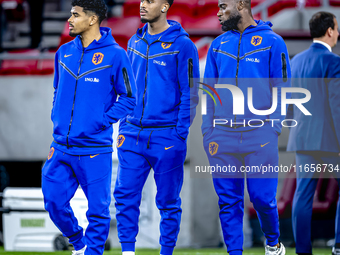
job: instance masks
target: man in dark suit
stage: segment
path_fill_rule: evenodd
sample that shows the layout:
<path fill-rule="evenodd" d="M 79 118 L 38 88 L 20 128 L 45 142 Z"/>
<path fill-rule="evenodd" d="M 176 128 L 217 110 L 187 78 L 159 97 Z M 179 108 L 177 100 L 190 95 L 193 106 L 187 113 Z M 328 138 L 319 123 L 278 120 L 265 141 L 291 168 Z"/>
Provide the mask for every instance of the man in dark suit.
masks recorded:
<path fill-rule="evenodd" d="M 337 20 L 333 14 L 325 12 L 319 12 L 314 14 L 309 23 L 311 35 L 313 39 L 313 43 L 310 48 L 300 53 L 293 58 L 291 62 L 292 70 L 292 86 L 297 87 L 304 88 L 310 91 L 312 99 L 303 105 L 312 115 L 305 115 L 295 106 L 290 108 L 294 114 L 286 118 L 293 118 L 298 124 L 290 129 L 290 133 L 287 151 L 296 151 L 296 163 L 297 185 L 293 202 L 292 222 L 297 254 L 312 254 L 311 235 L 311 226 L 313 198 L 318 180 L 318 175 L 322 168 L 322 164 L 328 164 L 327 172 L 331 172 L 336 175 L 339 184 L 340 176 L 339 169 L 340 159 L 339 155 L 340 149 L 340 57 L 333 53 L 331 48 L 335 46 L 339 37 Z M 333 247 L 332 254 L 340 255 L 340 203 L 338 202 L 336 221 L 336 229 L 335 246 Z M 297 98 L 300 96 L 293 93 L 292 98 Z"/>

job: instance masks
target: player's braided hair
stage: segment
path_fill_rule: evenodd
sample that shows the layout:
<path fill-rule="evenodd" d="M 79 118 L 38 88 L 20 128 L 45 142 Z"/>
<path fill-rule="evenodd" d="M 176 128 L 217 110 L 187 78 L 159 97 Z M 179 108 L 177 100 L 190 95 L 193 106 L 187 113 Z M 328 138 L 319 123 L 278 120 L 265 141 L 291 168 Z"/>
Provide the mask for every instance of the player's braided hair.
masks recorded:
<path fill-rule="evenodd" d="M 82 7 L 85 13 L 86 13 L 89 11 L 94 13 L 98 16 L 99 20 L 99 24 L 100 23 L 106 18 L 107 14 L 107 7 L 104 1 L 105 0 L 72 0 L 72 6 L 77 6 Z"/>

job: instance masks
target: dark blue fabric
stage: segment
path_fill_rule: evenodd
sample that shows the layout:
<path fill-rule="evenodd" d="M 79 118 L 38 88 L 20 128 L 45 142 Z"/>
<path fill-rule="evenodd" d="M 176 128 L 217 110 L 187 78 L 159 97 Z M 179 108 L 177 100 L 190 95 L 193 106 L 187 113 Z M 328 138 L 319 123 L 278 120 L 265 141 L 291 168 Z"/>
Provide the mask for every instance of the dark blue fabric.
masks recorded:
<path fill-rule="evenodd" d="M 330 52 L 326 47 L 318 43 L 313 43 L 310 48 L 296 55 L 292 60 L 292 86 L 309 90 L 311 94 L 311 98 L 309 102 L 303 104 L 306 109 L 313 115 L 309 116 L 305 115 L 295 106 L 290 108 L 289 115 L 287 118 L 294 119 L 298 122 L 298 126 L 290 128 L 290 134 L 287 149 L 289 151 L 319 151 L 340 152 L 340 61 L 340 57 L 335 54 Z M 298 98 L 299 94 L 293 93 L 292 98 Z"/>
<path fill-rule="evenodd" d="M 115 201 L 118 236 L 122 246 L 122 251 L 134 251 L 134 245 L 138 231 L 139 208 L 141 200 L 142 190 L 151 168 L 153 169 L 155 182 L 157 187 L 156 205 L 160 212 L 161 217 L 160 226 L 160 234 L 161 254 L 167 255 L 171 255 L 176 243 L 179 230 L 182 211 L 180 193 L 183 181 L 183 168 L 186 152 L 186 141 L 179 136 L 174 128 L 162 129 L 140 129 L 126 123 L 120 127 L 118 142 L 118 153 L 119 165 L 114 193 Z"/>
<path fill-rule="evenodd" d="M 208 156 L 210 167 L 214 166 L 216 171 L 212 173 L 213 181 L 215 190 L 219 198 L 220 219 L 225 243 L 230 254 L 236 254 L 243 250 L 243 225 L 244 203 L 244 184 L 246 175 L 247 187 L 250 199 L 253 204 L 258 216 L 262 230 L 267 240 L 267 244 L 273 246 L 278 243 L 279 233 L 279 221 L 277 207 L 276 196 L 278 180 L 278 172 L 273 171 L 269 171 L 271 165 L 273 168 L 278 166 L 278 136 L 276 131 L 268 123 L 264 126 L 250 131 L 240 132 L 232 132 L 217 128 L 213 128 L 212 133 L 207 133 L 203 139 L 204 148 Z M 223 167 L 234 167 L 236 172 L 223 170 Z M 245 173 L 246 169 L 241 167 L 249 167 L 249 172 Z M 258 168 L 262 171 L 257 172 Z"/>
<path fill-rule="evenodd" d="M 186 140 L 189 131 L 189 127 L 196 113 L 196 106 L 198 102 L 198 86 L 189 77 L 199 78 L 199 64 L 198 53 L 196 47 L 180 24 L 174 21 L 168 20 L 170 26 L 159 39 L 149 45 L 145 37 L 147 33 L 147 24 L 141 29 L 129 40 L 128 47 L 128 54 L 136 79 L 138 95 L 137 96 L 137 105 L 133 113 L 125 119 L 126 121 L 138 127 L 158 128 L 167 127 L 175 127 L 179 135 Z"/>
<path fill-rule="evenodd" d="M 275 131 L 281 133 L 281 121 L 285 119 L 281 114 L 281 87 L 291 87 L 290 80 L 291 75 L 290 70 L 289 57 L 286 46 L 282 38 L 271 30 L 271 22 L 265 22 L 258 20 L 256 26 L 249 26 L 241 35 L 237 30 L 232 30 L 224 33 L 215 39 L 210 46 L 207 57 L 204 78 L 205 83 L 213 87 L 217 84 L 225 84 L 234 85 L 241 89 L 245 98 L 247 99 L 248 91 L 248 87 L 253 87 L 254 108 L 258 110 L 266 110 L 271 108 L 272 104 L 272 88 L 278 88 L 278 102 L 276 110 L 271 115 L 257 115 L 252 113 L 248 108 L 245 99 L 244 114 L 233 115 L 233 104 L 238 98 L 233 99 L 232 95 L 228 89 L 217 88 L 216 91 L 221 97 L 222 104 L 220 104 L 217 95 L 209 89 L 207 89 L 213 96 L 217 103 L 215 105 L 212 98 L 205 92 L 207 96 L 207 114 L 203 115 L 202 132 L 203 134 L 209 131 L 213 126 L 213 119 L 232 119 L 239 123 L 244 120 L 257 119 L 276 119 L 281 120 L 275 122 Z M 242 130 L 246 130 L 250 127 L 241 127 Z"/>
<path fill-rule="evenodd" d="M 55 149 L 50 159 L 47 160 L 42 170 L 42 189 L 44 197 L 45 208 L 49 213 L 51 219 L 58 228 L 69 240 L 76 250 L 80 250 L 87 244 L 85 255 L 102 255 L 109 231 L 110 225 L 110 215 L 109 208 L 111 201 L 111 195 L 112 153 L 106 153 L 97 155 L 75 156 L 67 154 Z M 89 224 L 86 230 L 85 236 L 83 236 L 83 229 L 79 226 L 76 218 L 70 205 L 70 201 L 80 184 L 88 201 L 88 210 L 86 214 Z"/>
<path fill-rule="evenodd" d="M 339 170 L 340 162 L 339 156 L 325 155 L 320 156 L 320 152 L 309 152 L 307 153 L 296 153 L 297 185 L 292 206 L 292 218 L 293 230 L 296 246 L 296 253 L 308 253 L 312 254 L 311 228 L 313 201 L 315 192 L 319 179 L 314 171 L 304 171 L 306 165 L 309 170 L 312 164 L 316 165 L 321 164 L 333 165 L 333 169 L 335 169 L 337 164 Z M 335 231 L 335 243 L 340 243 L 340 202 L 338 199 L 337 207 Z M 333 173 L 339 185 L 340 185 L 340 173 L 337 171 L 333 171 Z"/>
<path fill-rule="evenodd" d="M 54 96 L 51 117 L 54 126 L 53 133 L 54 141 L 52 146 L 72 155 L 84 155 L 108 152 L 112 152 L 112 135 L 113 129 L 111 124 L 116 122 L 120 119 L 125 117 L 134 109 L 136 102 L 135 96 L 136 92 L 136 86 L 130 63 L 125 51 L 115 42 L 111 34 L 111 29 L 107 28 L 101 28 L 102 37 L 98 41 L 94 40 L 87 48 L 83 48 L 79 35 L 72 41 L 61 46 L 57 52 L 55 57 Z M 120 95 L 118 100 L 116 103 L 117 95 Z"/>

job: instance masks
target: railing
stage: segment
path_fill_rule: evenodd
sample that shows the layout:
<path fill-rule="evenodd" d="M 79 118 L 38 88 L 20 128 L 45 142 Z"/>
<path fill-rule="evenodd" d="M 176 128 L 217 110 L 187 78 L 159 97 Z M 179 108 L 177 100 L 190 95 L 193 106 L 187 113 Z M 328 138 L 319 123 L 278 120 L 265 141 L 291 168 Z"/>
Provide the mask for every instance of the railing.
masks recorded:
<path fill-rule="evenodd" d="M 274 4 L 280 1 L 281 0 L 267 0 L 263 2 L 252 8 L 252 14 L 255 15 L 260 13 L 261 15 L 261 19 L 263 20 L 267 20 L 268 18 L 268 8 Z M 306 0 L 298 0 L 297 3 L 297 7 L 299 7 L 299 9 L 304 8 Z M 329 0 L 322 0 L 322 7 L 330 7 Z"/>

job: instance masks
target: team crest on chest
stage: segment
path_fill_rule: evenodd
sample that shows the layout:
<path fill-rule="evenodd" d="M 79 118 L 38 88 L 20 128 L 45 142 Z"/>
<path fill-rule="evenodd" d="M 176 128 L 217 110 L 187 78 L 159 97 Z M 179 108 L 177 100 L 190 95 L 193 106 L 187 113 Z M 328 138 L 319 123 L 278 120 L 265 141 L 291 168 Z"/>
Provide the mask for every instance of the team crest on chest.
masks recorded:
<path fill-rule="evenodd" d="M 210 142 L 209 145 L 209 152 L 212 156 L 216 154 L 218 150 L 219 145 L 215 142 Z"/>
<path fill-rule="evenodd" d="M 101 63 L 102 63 L 104 56 L 104 54 L 100 53 L 94 53 L 92 60 L 92 63 L 96 65 L 100 64 Z"/>
<path fill-rule="evenodd" d="M 251 40 L 251 44 L 255 46 L 256 46 L 260 45 L 262 41 L 262 37 L 260 36 L 253 36 Z"/>
<path fill-rule="evenodd" d="M 117 148 L 121 147 L 123 144 L 125 140 L 125 139 L 124 135 L 119 135 L 117 139 Z"/>
<path fill-rule="evenodd" d="M 163 49 L 167 49 L 173 44 L 171 43 L 162 43 L 161 45 Z"/>

